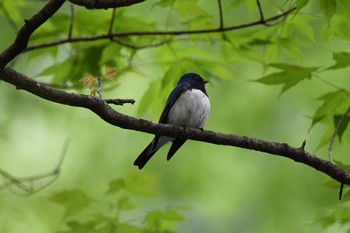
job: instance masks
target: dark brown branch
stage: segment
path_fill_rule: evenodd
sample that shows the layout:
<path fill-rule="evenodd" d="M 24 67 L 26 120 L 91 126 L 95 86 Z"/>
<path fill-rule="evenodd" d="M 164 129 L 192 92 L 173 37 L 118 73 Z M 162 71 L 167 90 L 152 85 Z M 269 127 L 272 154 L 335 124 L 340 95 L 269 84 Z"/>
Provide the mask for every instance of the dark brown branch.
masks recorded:
<path fill-rule="evenodd" d="M 189 35 L 199 34 L 216 33 L 221 33 L 221 32 L 237 30 L 255 26 L 262 25 L 269 25 L 273 22 L 282 18 L 284 19 L 286 17 L 297 8 L 294 7 L 278 15 L 269 18 L 262 21 L 260 20 L 244 24 L 220 28 L 210 29 L 188 30 L 166 31 L 143 31 L 125 32 L 121 32 L 109 34 L 105 34 L 88 37 L 81 37 L 66 39 L 59 40 L 52 42 L 44 43 L 35 45 L 27 46 L 29 47 L 23 51 L 25 52 L 33 50 L 55 46 L 68 43 L 72 43 L 92 41 L 107 39 L 124 37 L 133 36 L 163 36 L 170 35 L 174 36 Z"/>
<path fill-rule="evenodd" d="M 61 7 L 65 0 L 50 0 L 41 10 L 30 19 L 25 21 L 25 25 L 19 31 L 15 40 L 12 45 L 8 48 L 2 53 L 0 55 L 0 69 L 4 67 L 20 53 L 24 50 L 27 46 L 28 41 L 32 33 L 46 21 Z"/>
<path fill-rule="evenodd" d="M 68 0 L 72 3 L 78 5 L 83 6 L 89 9 L 100 9 L 115 8 L 133 5 L 139 3 L 143 2 L 145 0 Z"/>
<path fill-rule="evenodd" d="M 285 143 L 271 142 L 248 137 L 226 134 L 210 131 L 155 123 L 145 120 L 134 118 L 120 113 L 111 108 L 104 100 L 99 98 L 85 95 L 75 94 L 53 89 L 41 84 L 10 68 L 5 67 L 0 73 L 1 79 L 13 85 L 19 89 L 23 89 L 37 96 L 50 101 L 66 105 L 85 108 L 90 110 L 99 116 L 105 121 L 110 124 L 121 128 L 149 133 L 159 135 L 165 135 L 170 137 L 179 138 L 179 137 L 221 145 L 226 145 L 248 149 L 285 157 L 312 167 L 319 171 L 324 173 L 343 184 L 350 184 L 350 173 L 330 162 L 319 158 L 305 151 L 303 147 L 300 148 L 292 147 Z"/>
<path fill-rule="evenodd" d="M 129 103 L 133 105 L 135 102 L 135 100 L 133 99 L 104 99 L 105 102 L 109 104 L 122 105 L 126 103 Z"/>

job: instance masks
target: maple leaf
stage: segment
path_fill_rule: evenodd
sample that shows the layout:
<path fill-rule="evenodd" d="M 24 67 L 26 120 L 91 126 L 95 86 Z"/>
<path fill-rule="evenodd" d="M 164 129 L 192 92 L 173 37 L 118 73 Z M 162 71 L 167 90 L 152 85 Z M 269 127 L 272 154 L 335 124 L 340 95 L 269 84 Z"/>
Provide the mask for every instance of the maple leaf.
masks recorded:
<path fill-rule="evenodd" d="M 91 75 L 85 75 L 84 77 L 79 80 L 83 82 L 83 87 L 85 87 L 89 86 L 90 89 L 93 89 L 97 80 L 97 78 L 96 78 Z"/>
<path fill-rule="evenodd" d="M 106 75 L 106 79 L 110 81 L 114 81 L 115 79 L 115 77 L 118 71 L 118 68 L 116 67 L 106 67 L 106 72 L 105 70 Z"/>
<path fill-rule="evenodd" d="M 90 91 L 90 96 L 96 96 L 97 91 L 98 92 L 97 88 L 91 88 Z"/>

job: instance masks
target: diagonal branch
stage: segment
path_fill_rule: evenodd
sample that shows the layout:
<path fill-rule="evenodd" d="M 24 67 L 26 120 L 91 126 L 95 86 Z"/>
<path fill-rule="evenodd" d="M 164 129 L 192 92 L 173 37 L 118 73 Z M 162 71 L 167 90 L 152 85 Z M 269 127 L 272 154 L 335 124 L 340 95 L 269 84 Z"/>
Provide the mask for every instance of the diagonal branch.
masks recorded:
<path fill-rule="evenodd" d="M 51 17 L 63 4 L 66 0 L 50 0 L 40 11 L 31 18 L 29 20 L 25 20 L 25 24 L 19 31 L 15 40 L 10 47 L 7 48 L 4 52 L 0 54 L 0 68 L 4 67 L 20 53 L 24 50 L 27 46 L 28 41 L 33 32 Z"/>
<path fill-rule="evenodd" d="M 85 108 L 90 110 L 99 116 L 105 121 L 110 124 L 121 128 L 143 132 L 159 135 L 164 135 L 176 138 L 184 138 L 221 145 L 225 145 L 243 148 L 267 153 L 288 158 L 300 163 L 310 166 L 338 181 L 343 184 L 350 184 L 350 173 L 330 162 L 319 158 L 315 155 L 310 154 L 304 150 L 305 144 L 298 148 L 292 147 L 285 143 L 271 142 L 253 138 L 242 136 L 233 135 L 210 131 L 155 123 L 145 120 L 132 117 L 119 113 L 112 108 L 102 99 L 90 96 L 64 92 L 65 91 L 56 90 L 41 84 L 10 68 L 5 67 L 0 73 L 1 79 L 13 85 L 18 89 L 23 89 L 37 96 L 50 101 L 66 105 Z"/>

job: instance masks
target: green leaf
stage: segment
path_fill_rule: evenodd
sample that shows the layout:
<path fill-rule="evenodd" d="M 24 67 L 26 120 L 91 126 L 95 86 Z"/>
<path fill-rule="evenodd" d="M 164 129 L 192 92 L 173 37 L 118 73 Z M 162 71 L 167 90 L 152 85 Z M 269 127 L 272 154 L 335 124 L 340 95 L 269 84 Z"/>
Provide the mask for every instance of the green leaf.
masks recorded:
<path fill-rule="evenodd" d="M 54 202 L 61 205 L 65 208 L 64 217 L 65 218 L 67 218 L 75 214 L 88 206 L 93 200 L 93 199 L 87 196 L 83 191 L 79 190 L 72 190 L 70 191 L 63 191 L 52 195 L 49 199 Z"/>
<path fill-rule="evenodd" d="M 348 66 L 350 66 L 350 53 L 346 52 L 339 52 L 337 53 L 333 53 L 333 61 L 334 59 L 336 63 L 328 68 L 326 69 L 328 70 L 332 70 L 344 68 Z"/>
<path fill-rule="evenodd" d="M 130 197 L 128 196 L 123 196 L 120 198 L 119 199 L 117 203 L 117 206 L 118 210 L 125 210 L 123 211 L 134 209 L 136 208 L 136 205 L 130 202 Z"/>
<path fill-rule="evenodd" d="M 298 32 L 304 37 L 305 37 L 312 43 L 316 43 L 314 30 L 316 29 L 313 27 L 312 26 L 312 21 L 315 20 L 315 17 L 313 16 L 303 14 L 299 14 L 297 17 L 293 18 L 293 24 L 290 24 L 289 26 L 294 28 L 292 29 Z M 300 44 L 304 43 L 302 37 L 302 40 L 295 42 L 297 44 L 294 46 L 300 46 Z"/>
<path fill-rule="evenodd" d="M 296 2 L 296 6 L 298 11 L 305 7 L 309 2 L 311 0 L 297 0 Z"/>
<path fill-rule="evenodd" d="M 115 231 L 113 232 L 120 233 L 145 233 L 145 229 L 140 227 L 123 223 L 122 223 L 115 225 Z M 104 231 L 107 232 L 111 232 L 109 231 Z"/>
<path fill-rule="evenodd" d="M 283 85 L 282 92 L 282 93 L 286 91 L 304 79 L 310 79 L 312 75 L 312 72 L 318 70 L 318 67 L 302 67 L 300 66 L 281 63 L 274 63 L 269 66 L 279 69 L 283 71 L 273 73 L 265 76 L 255 81 L 265 84 L 270 85 Z"/>
<path fill-rule="evenodd" d="M 158 6 L 163 8 L 167 8 L 172 6 L 176 0 L 160 0 L 152 5 L 154 6 L 152 7 Z"/>
<path fill-rule="evenodd" d="M 340 9 L 344 8 L 343 9 L 346 13 L 350 11 L 350 1 L 348 0 L 337 0 L 337 7 L 338 5 Z"/>
<path fill-rule="evenodd" d="M 38 75 L 43 76 L 53 76 L 52 83 L 54 84 L 61 85 L 65 83 L 70 78 L 69 75 L 72 69 L 73 64 L 72 63 L 69 59 L 58 65 L 55 65 L 51 66 L 44 70 L 43 71 L 41 74 Z"/>
<path fill-rule="evenodd" d="M 332 18 L 336 11 L 336 1 L 334 0 L 319 0 L 319 2 L 320 8 L 323 14 L 326 18 L 328 22 L 330 22 Z"/>
<path fill-rule="evenodd" d="M 156 181 L 156 177 L 152 175 L 147 175 L 134 172 L 129 174 L 123 179 L 119 179 L 113 180 L 109 183 L 109 187 L 107 191 L 106 190 L 106 194 L 113 194 L 122 191 L 127 191 L 134 195 L 150 197 L 153 197 L 155 194 L 154 190 L 153 192 L 154 185 Z"/>
<path fill-rule="evenodd" d="M 323 35 L 327 41 L 328 41 L 333 34 L 338 37 L 345 40 L 350 40 L 350 30 L 347 30 L 350 19 L 350 15 L 348 12 L 340 14 L 340 13 L 335 14 L 330 24 L 329 25 L 325 25 L 323 31 Z"/>
<path fill-rule="evenodd" d="M 337 134 L 339 138 L 340 143 L 341 142 L 342 136 L 347 128 L 348 126 L 348 125 L 350 118 L 348 115 L 346 118 L 344 118 L 340 125 L 339 130 L 338 128 Z M 335 115 L 333 116 L 334 126 L 336 129 L 336 125 L 337 127 L 339 121 L 342 119 L 343 115 L 338 114 L 340 115 Z"/>
<path fill-rule="evenodd" d="M 110 44 L 104 47 L 103 49 L 99 63 L 99 65 L 116 66 L 117 66 L 117 60 L 120 59 L 120 53 L 121 47 L 119 44 L 115 43 L 110 43 Z"/>
<path fill-rule="evenodd" d="M 176 226 L 179 222 L 187 220 L 183 215 L 179 213 L 179 211 L 185 209 L 182 207 L 171 207 L 166 210 L 159 210 L 153 211 L 147 214 L 147 215 L 144 219 L 144 224 L 148 227 L 151 232 L 166 232 L 170 230 Z"/>
<path fill-rule="evenodd" d="M 340 184 L 339 183 L 338 181 L 334 180 L 330 180 L 322 184 L 324 186 L 331 189 L 339 189 Z M 334 159 L 333 161 L 335 161 Z"/>
<path fill-rule="evenodd" d="M 125 179 L 126 188 L 130 193 L 134 195 L 147 197 L 151 197 L 155 196 L 154 188 L 156 179 L 157 179 L 156 176 L 143 174 L 138 173 L 134 172 L 136 173 L 130 173 Z"/>
<path fill-rule="evenodd" d="M 66 232 L 77 233 L 85 233 L 92 232 L 92 230 L 96 227 L 96 223 L 94 221 L 90 221 L 85 223 L 81 223 L 77 221 L 68 221 L 67 224 L 68 228 L 69 226 L 69 231 Z"/>
<path fill-rule="evenodd" d="M 113 194 L 120 191 L 125 189 L 126 183 L 125 185 L 125 180 L 120 178 L 119 179 L 113 180 L 109 182 L 109 188 L 106 192 L 106 194 Z"/>
<path fill-rule="evenodd" d="M 350 171 L 350 165 L 347 165 L 342 162 L 337 160 L 333 160 L 334 163 L 338 166 L 348 171 Z M 337 182 L 338 184 L 338 189 L 339 187 L 339 182 Z"/>
<path fill-rule="evenodd" d="M 153 115 L 151 116 L 155 119 L 160 116 L 162 106 L 166 103 L 165 102 L 163 98 L 154 98 L 157 96 L 163 91 L 161 87 L 161 83 L 162 83 L 160 79 L 159 79 L 150 83 L 149 87 L 143 95 L 138 107 L 138 115 L 143 115 L 147 113 Z"/>
<path fill-rule="evenodd" d="M 342 91 L 338 91 L 334 92 L 328 93 L 320 97 L 319 99 L 323 101 L 322 105 L 317 109 L 313 117 L 312 118 L 311 128 L 318 122 L 320 121 L 327 116 L 333 116 L 334 114 L 341 113 L 345 112 L 350 103 L 350 100 L 348 96 Z"/>
<path fill-rule="evenodd" d="M 329 143 L 331 141 L 334 131 L 332 127 L 328 127 L 327 131 L 324 133 L 316 149 L 316 151 L 318 150 Z"/>
<path fill-rule="evenodd" d="M 199 5 L 197 1 L 175 1 L 172 7 L 178 14 L 184 18 L 188 18 L 187 19 L 191 18 L 195 18 L 203 16 L 210 17 L 203 8 Z"/>

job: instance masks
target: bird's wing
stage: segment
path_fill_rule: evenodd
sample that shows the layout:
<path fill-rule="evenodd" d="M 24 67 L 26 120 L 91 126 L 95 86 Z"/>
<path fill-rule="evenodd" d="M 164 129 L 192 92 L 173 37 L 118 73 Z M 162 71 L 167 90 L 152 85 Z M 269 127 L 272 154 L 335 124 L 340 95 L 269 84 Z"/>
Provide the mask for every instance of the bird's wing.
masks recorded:
<path fill-rule="evenodd" d="M 177 85 L 175 89 L 171 92 L 168 98 L 165 106 L 159 120 L 159 123 L 167 123 L 167 117 L 170 110 L 174 104 L 181 95 L 181 94 L 187 90 L 191 89 L 190 88 L 186 83 L 182 83 L 182 84 Z"/>
<path fill-rule="evenodd" d="M 174 104 L 183 92 L 190 89 L 190 88 L 186 83 L 182 83 L 182 84 L 177 85 L 174 89 L 170 94 L 168 98 L 165 106 L 159 120 L 159 123 L 167 123 L 167 120 L 168 114 L 170 110 Z M 154 142 L 152 148 L 154 149 L 158 144 L 158 143 L 160 136 L 156 135 L 154 139 Z"/>

